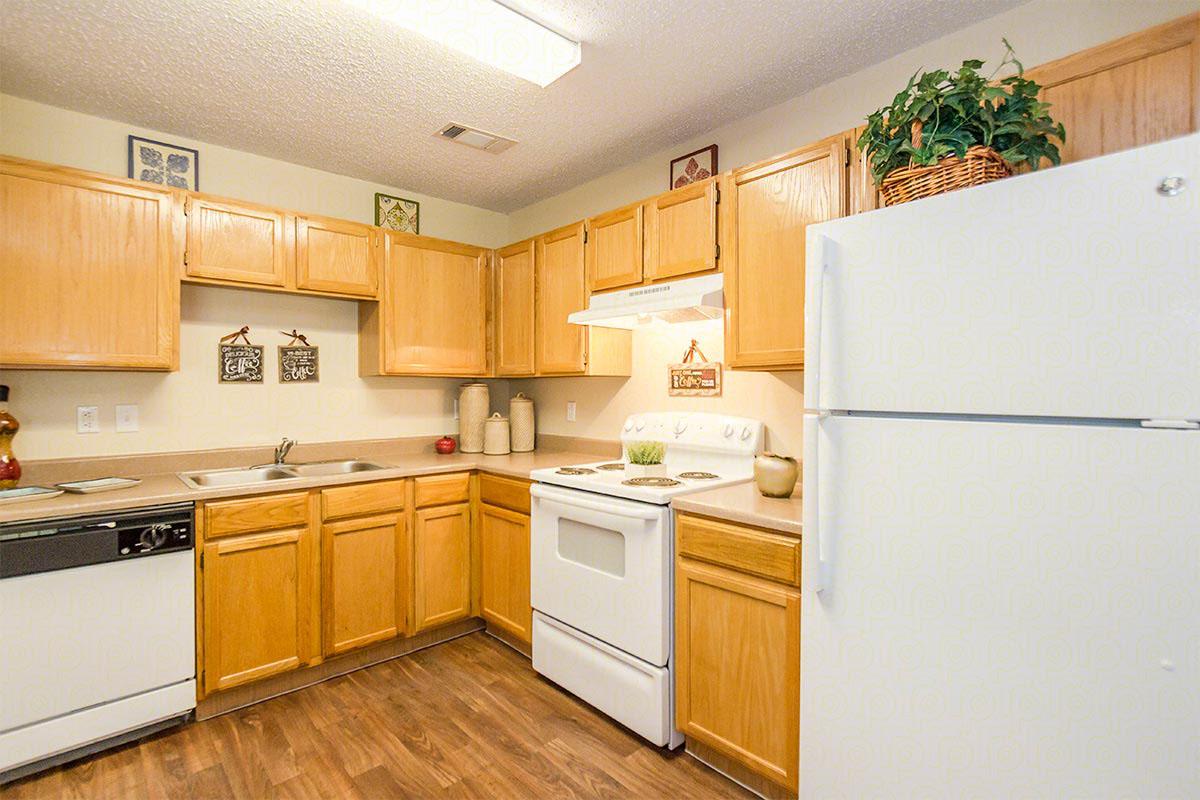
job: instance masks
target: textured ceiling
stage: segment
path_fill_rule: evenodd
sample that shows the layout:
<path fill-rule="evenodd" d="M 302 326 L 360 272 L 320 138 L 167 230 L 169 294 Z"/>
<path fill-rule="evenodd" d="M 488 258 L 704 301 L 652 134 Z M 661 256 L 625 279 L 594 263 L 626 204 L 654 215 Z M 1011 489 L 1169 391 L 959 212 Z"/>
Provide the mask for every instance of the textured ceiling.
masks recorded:
<path fill-rule="evenodd" d="M 1019 0 L 515 0 L 511 6 L 584 43 L 582 65 L 544 89 L 473 61 L 335 0 L 0 0 L 0 90 L 33 100 L 500 211 L 518 209 L 666 147 L 1018 4 Z M 433 138 L 433 132 L 451 120 L 517 139 L 519 145 L 498 156 Z"/>

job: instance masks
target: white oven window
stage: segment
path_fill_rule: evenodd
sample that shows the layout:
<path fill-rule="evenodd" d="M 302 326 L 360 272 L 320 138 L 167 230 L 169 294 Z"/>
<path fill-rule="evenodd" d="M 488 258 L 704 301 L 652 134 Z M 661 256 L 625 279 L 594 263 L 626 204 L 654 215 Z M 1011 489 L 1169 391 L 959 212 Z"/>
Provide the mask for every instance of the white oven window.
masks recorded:
<path fill-rule="evenodd" d="M 624 535 L 618 531 L 588 524 L 567 518 L 558 518 L 557 551 L 559 558 L 622 579 L 626 569 L 625 560 L 626 544 Z"/>

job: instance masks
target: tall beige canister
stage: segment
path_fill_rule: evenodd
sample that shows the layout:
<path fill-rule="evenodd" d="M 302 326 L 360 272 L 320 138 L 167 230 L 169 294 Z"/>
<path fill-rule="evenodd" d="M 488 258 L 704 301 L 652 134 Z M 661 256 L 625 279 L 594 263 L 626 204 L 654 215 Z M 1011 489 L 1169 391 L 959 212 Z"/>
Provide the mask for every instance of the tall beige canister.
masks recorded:
<path fill-rule="evenodd" d="M 484 427 L 490 405 L 488 385 L 481 383 L 471 383 L 460 386 L 459 403 L 459 451 L 465 453 L 481 453 L 484 445 Z"/>
<path fill-rule="evenodd" d="M 511 433 L 511 448 L 513 452 L 529 452 L 535 450 L 535 424 L 534 405 L 532 400 L 520 392 L 510 400 L 510 411 L 509 418 Z"/>

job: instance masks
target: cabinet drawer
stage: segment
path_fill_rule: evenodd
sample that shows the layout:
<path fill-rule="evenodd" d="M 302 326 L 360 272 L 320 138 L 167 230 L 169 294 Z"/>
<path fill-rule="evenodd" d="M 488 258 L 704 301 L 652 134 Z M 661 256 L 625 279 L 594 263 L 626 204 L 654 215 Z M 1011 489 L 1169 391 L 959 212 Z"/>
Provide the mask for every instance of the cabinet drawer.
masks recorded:
<path fill-rule="evenodd" d="M 469 488 L 469 473 L 455 473 L 455 474 L 420 477 L 415 479 L 415 507 L 421 507 L 446 504 L 467 501 Z"/>
<path fill-rule="evenodd" d="M 308 493 L 298 492 L 210 503 L 205 505 L 205 538 L 210 539 L 243 532 L 268 530 L 290 527 L 305 527 L 308 520 Z"/>
<path fill-rule="evenodd" d="M 321 510 L 323 519 L 327 520 L 335 518 L 402 510 L 405 503 L 405 481 L 401 479 L 336 487 L 321 490 Z"/>
<path fill-rule="evenodd" d="M 525 514 L 529 514 L 531 503 L 529 482 L 484 474 L 480 474 L 480 493 L 482 502 L 490 504 Z"/>
<path fill-rule="evenodd" d="M 734 570 L 795 586 L 800 586 L 800 541 L 796 538 L 686 514 L 678 514 L 677 521 L 678 555 L 727 567 Z"/>

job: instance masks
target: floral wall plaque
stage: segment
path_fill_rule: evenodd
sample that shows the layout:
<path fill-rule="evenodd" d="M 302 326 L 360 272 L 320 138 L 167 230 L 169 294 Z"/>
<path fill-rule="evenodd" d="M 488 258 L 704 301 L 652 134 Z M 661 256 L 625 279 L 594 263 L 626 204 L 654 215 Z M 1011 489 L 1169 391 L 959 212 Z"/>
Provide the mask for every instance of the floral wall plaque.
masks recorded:
<path fill-rule="evenodd" d="M 375 224 L 380 227 L 419 235 L 420 229 L 420 211 L 418 202 L 381 193 L 376 193 Z"/>
<path fill-rule="evenodd" d="M 128 177 L 134 179 L 178 189 L 198 190 L 198 150 L 192 149 L 129 135 Z"/>

